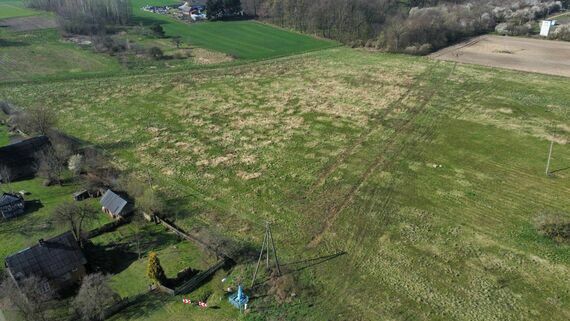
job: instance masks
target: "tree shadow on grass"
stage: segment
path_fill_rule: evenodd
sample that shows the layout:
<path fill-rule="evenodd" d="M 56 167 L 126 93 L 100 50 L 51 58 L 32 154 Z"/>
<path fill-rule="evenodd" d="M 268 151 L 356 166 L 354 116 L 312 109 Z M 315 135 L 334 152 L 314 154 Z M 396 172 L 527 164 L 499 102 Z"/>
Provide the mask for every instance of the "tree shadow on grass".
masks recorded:
<path fill-rule="evenodd" d="M 129 251 L 130 245 L 125 243 L 102 245 L 96 245 L 89 242 L 85 247 L 85 255 L 86 255 L 90 270 L 112 274 L 117 274 L 128 268 L 132 263 L 138 259 L 138 255 L 136 253 Z"/>
<path fill-rule="evenodd" d="M 20 47 L 29 46 L 29 43 L 21 41 L 16 41 L 4 39 L 0 39 L 0 47 Z M 1 27 L 6 27 L 4 26 L 0 26 Z"/>
<path fill-rule="evenodd" d="M 97 147 L 105 151 L 121 150 L 126 149 L 127 149 L 134 146 L 133 142 L 129 141 L 121 140 L 122 141 L 115 142 L 105 143 L 97 145 Z"/>
<path fill-rule="evenodd" d="M 553 174 L 559 172 L 570 170 L 570 166 L 568 166 L 566 167 L 550 171 L 550 174 Z"/>
<path fill-rule="evenodd" d="M 139 320 L 149 316 L 151 312 L 161 308 L 169 301 L 172 300 L 172 297 L 168 295 L 154 292 L 147 292 L 149 293 L 142 294 L 137 297 L 123 310 L 120 313 L 121 318 L 125 320 Z"/>
<path fill-rule="evenodd" d="M 28 200 L 24 202 L 24 205 L 25 211 L 23 215 L 27 215 L 35 212 L 39 210 L 44 207 L 41 201 L 39 200 Z"/>

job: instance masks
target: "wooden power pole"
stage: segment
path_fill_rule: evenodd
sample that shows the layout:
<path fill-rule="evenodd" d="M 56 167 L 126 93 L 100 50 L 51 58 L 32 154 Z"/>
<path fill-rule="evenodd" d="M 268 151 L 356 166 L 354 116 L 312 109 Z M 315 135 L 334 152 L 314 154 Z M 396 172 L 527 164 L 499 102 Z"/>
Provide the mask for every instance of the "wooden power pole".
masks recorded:
<path fill-rule="evenodd" d="M 254 286 L 258 271 L 262 261 L 264 253 L 266 254 L 266 266 L 268 270 L 270 267 L 270 259 L 269 257 L 272 253 L 274 260 L 275 266 L 277 270 L 279 277 L 282 274 L 276 250 L 274 241 L 272 235 L 271 228 L 269 222 L 266 222 L 265 227 L 265 232 L 263 242 L 254 273 L 251 285 L 252 288 Z"/>

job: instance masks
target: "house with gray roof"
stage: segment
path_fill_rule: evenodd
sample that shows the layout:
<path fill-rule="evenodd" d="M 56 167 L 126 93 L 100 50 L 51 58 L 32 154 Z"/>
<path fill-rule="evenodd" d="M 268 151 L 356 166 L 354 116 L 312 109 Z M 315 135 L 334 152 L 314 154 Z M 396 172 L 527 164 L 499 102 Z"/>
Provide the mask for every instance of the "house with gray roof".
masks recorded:
<path fill-rule="evenodd" d="M 132 212 L 133 208 L 132 204 L 128 200 L 127 198 L 116 193 L 109 189 L 108 189 L 101 198 L 100 203 L 102 206 L 102 210 L 113 218 L 116 219 L 122 219 L 126 216 Z"/>
<path fill-rule="evenodd" d="M 23 199 L 20 195 L 7 193 L 3 193 L 0 197 L 0 218 L 6 219 L 10 219 L 24 214 L 25 208 L 25 203 Z"/>
<path fill-rule="evenodd" d="M 43 284 L 37 285 L 46 291 L 58 291 L 72 285 L 80 282 L 86 273 L 85 265 L 87 261 L 81 249 L 72 232 L 69 231 L 50 239 L 44 240 L 42 239 L 35 245 L 20 251 L 7 257 L 5 261 L 5 267 L 11 277 L 18 283 L 28 277 L 35 276 L 45 280 Z"/>

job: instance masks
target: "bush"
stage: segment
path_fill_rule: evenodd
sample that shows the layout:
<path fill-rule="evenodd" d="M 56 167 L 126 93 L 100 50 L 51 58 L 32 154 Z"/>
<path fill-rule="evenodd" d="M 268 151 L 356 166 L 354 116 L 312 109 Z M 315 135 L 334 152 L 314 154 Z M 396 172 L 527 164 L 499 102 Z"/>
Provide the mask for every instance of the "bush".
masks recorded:
<path fill-rule="evenodd" d="M 404 53 L 410 54 L 413 55 L 425 55 L 431 52 L 432 48 L 431 44 L 426 43 L 426 44 L 419 45 L 409 46 L 404 49 Z"/>
<path fill-rule="evenodd" d="M 570 243 L 570 217 L 561 213 L 546 213 L 538 216 L 536 220 L 536 226 L 539 233 L 548 237 L 554 240 L 559 243 Z"/>
<path fill-rule="evenodd" d="M 163 25 L 157 24 L 153 24 L 150 28 L 154 35 L 158 37 L 163 37 L 165 36 L 165 32 L 162 26 Z"/>
<path fill-rule="evenodd" d="M 570 41 L 570 25 L 561 25 L 556 28 L 551 34 L 549 38 L 552 39 L 566 41 Z"/>
<path fill-rule="evenodd" d="M 116 39 L 110 36 L 101 36 L 99 37 L 94 37 L 93 39 L 94 47 L 95 51 L 100 52 L 106 52 L 112 54 L 120 53 L 127 50 L 127 45 L 125 40 L 120 39 Z"/>
<path fill-rule="evenodd" d="M 160 60 L 160 59 L 164 58 L 164 54 L 162 50 L 158 47 L 151 47 L 148 52 L 148 55 L 152 58 L 156 60 Z"/>

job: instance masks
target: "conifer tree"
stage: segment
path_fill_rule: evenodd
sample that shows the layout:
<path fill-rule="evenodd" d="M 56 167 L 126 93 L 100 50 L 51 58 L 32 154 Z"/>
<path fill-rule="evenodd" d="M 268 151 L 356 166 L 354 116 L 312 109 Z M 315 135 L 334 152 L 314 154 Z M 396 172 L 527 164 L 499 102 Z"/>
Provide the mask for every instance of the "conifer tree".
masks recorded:
<path fill-rule="evenodd" d="M 161 284 L 166 280 L 166 276 L 164 271 L 160 263 L 157 253 L 153 252 L 149 252 L 149 258 L 147 268 L 147 275 L 150 280 L 155 284 L 157 285 Z"/>

